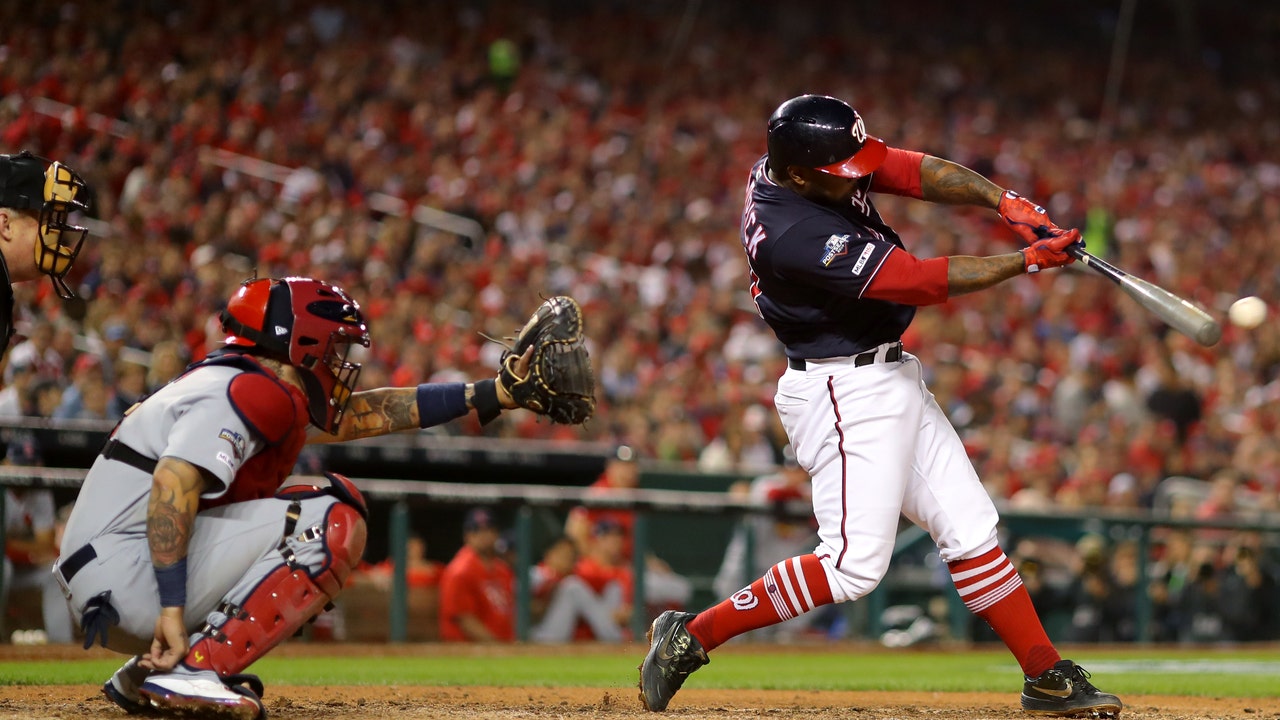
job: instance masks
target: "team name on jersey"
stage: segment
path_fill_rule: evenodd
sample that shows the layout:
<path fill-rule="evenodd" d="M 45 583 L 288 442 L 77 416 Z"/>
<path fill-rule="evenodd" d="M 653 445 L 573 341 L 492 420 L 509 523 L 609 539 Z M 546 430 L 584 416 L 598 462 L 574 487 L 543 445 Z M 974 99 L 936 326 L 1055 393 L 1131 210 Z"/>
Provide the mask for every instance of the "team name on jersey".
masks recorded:
<path fill-rule="evenodd" d="M 821 260 L 821 264 L 826 268 L 838 257 L 846 254 L 848 244 L 850 239 L 850 235 L 833 235 L 829 237 L 825 243 L 825 249 L 826 251 Z"/>

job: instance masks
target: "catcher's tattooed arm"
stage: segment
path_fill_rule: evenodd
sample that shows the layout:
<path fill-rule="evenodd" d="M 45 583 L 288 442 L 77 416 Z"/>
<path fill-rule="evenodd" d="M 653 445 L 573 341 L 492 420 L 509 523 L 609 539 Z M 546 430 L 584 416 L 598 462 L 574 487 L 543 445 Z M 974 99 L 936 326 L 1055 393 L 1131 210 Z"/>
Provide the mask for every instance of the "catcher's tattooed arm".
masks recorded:
<path fill-rule="evenodd" d="M 308 436 L 308 444 L 340 442 L 383 435 L 423 427 L 419 401 L 419 387 L 387 387 L 354 393 L 334 435 L 315 429 Z M 503 408 L 512 409 L 518 406 L 500 382 L 497 386 L 498 401 Z M 467 383 L 462 390 L 466 412 L 474 408 L 475 383 Z M 516 368 L 522 375 L 528 373 L 528 352 Z M 448 384 L 439 384 L 435 386 L 443 389 Z"/>
<path fill-rule="evenodd" d="M 187 653 L 187 638 L 184 618 L 187 552 L 201 495 L 208 485 L 204 471 L 191 463 L 172 457 L 162 457 L 157 464 L 153 477 L 147 512 L 147 539 L 159 589 L 161 609 L 156 621 L 150 653 L 144 655 L 140 664 L 148 669 L 162 671 L 172 670 Z"/>

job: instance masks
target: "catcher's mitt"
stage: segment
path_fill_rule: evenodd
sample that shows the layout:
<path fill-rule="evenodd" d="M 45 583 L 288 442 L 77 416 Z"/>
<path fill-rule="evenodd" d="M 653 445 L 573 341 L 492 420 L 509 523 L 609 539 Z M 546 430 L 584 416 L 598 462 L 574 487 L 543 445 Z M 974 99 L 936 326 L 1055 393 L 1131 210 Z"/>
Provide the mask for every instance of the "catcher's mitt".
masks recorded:
<path fill-rule="evenodd" d="M 581 309 L 573 297 L 557 296 L 546 300 L 539 306 L 514 339 L 511 347 L 503 354 L 498 380 L 518 405 L 557 422 L 567 424 L 582 424 L 591 417 L 595 408 L 593 372 L 585 342 Z M 527 375 L 521 380 L 513 370 L 515 364 L 529 347 L 534 347 Z"/>

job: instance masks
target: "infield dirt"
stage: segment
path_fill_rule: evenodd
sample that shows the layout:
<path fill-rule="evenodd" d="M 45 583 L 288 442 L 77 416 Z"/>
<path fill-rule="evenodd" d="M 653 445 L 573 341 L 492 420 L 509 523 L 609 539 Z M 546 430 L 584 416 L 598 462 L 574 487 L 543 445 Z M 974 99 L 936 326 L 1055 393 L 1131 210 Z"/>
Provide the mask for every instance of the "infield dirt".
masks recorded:
<path fill-rule="evenodd" d="M 666 713 L 655 715 L 642 711 L 634 688 L 433 686 L 413 685 L 325 687 L 270 684 L 264 697 L 271 720 L 309 720 L 313 718 L 341 718 L 345 720 L 417 719 L 488 720 L 607 718 L 611 720 L 654 720 L 661 717 L 736 720 L 743 718 L 778 720 L 829 718 L 857 720 L 976 720 L 1026 718 L 1018 709 L 1017 693 L 949 693 L 764 690 L 712 690 L 689 687 L 681 691 Z M 129 717 L 105 699 L 97 685 L 67 685 L 59 686 L 0 686 L 0 719 L 33 720 L 83 718 L 94 720 L 120 719 Z M 1280 720 L 1280 699 L 1254 699 L 1125 695 L 1124 719 L 1171 720 Z M 0 645 L 0 661 L 83 659 L 86 653 L 75 646 L 27 648 Z M 279 648 L 283 653 L 306 652 L 307 645 Z M 365 646 L 352 654 L 378 652 L 377 648 Z"/>

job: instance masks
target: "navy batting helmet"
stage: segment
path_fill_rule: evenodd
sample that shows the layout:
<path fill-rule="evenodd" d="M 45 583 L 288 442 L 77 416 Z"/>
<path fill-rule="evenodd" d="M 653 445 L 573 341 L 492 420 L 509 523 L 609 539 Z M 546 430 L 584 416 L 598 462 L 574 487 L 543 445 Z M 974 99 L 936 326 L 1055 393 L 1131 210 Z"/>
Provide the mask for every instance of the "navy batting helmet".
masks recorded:
<path fill-rule="evenodd" d="M 813 168 L 825 173 L 848 178 L 859 178 L 874 172 L 884 160 L 888 149 L 882 139 L 867 135 L 862 118 L 848 103 L 832 97 L 819 95 L 802 95 L 786 101 L 775 110 L 768 123 L 768 164 L 775 172 L 785 174 L 789 165 Z"/>

